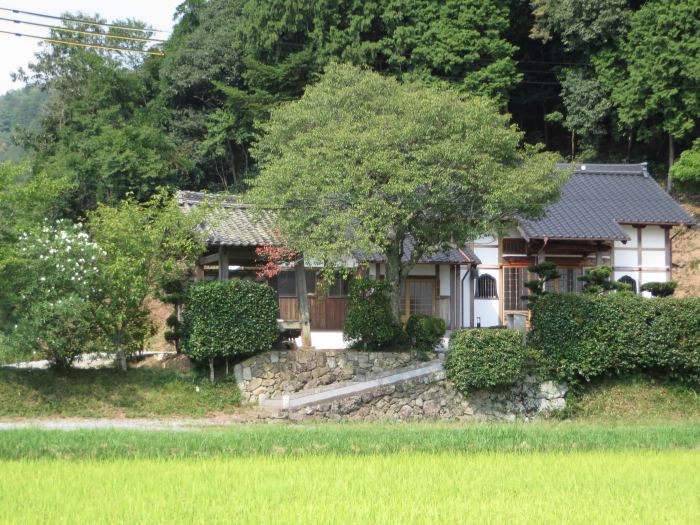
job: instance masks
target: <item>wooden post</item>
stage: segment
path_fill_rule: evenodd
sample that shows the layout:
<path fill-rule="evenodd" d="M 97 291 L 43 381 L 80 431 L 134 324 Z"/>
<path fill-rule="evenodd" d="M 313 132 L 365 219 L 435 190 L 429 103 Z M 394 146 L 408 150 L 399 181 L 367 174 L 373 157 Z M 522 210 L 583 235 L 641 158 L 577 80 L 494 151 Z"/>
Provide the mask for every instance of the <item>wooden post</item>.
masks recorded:
<path fill-rule="evenodd" d="M 229 280 L 229 271 L 228 252 L 224 246 L 219 246 L 219 280 Z"/>
<path fill-rule="evenodd" d="M 302 347 L 312 347 L 308 297 L 306 284 L 305 271 L 303 256 L 301 256 L 295 267 L 295 274 L 296 288 L 299 304 L 299 308 L 301 327 Z"/>

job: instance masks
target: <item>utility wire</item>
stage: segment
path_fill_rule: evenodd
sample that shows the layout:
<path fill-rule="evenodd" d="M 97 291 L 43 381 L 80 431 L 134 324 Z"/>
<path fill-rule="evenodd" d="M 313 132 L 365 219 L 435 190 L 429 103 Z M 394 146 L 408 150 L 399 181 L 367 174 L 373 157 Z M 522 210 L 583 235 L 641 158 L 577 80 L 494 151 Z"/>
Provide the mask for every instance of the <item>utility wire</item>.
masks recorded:
<path fill-rule="evenodd" d="M 140 37 L 131 37 L 108 34 L 85 31 L 57 26 L 7 18 L 0 17 L 0 21 L 13 22 L 17 24 L 24 24 L 39 27 L 47 28 L 70 33 L 104 37 L 123 40 L 132 40 L 146 42 L 162 43 L 166 41 L 159 39 L 152 39 Z"/>
<path fill-rule="evenodd" d="M 0 7 L 0 11 L 11 12 L 17 14 L 23 14 L 43 18 L 74 22 L 89 25 L 99 26 L 147 33 L 151 33 L 155 32 L 160 33 L 167 33 L 167 31 L 154 29 L 148 29 L 136 28 L 96 22 L 91 22 L 86 20 L 64 17 L 43 14 L 7 8 Z"/>
<path fill-rule="evenodd" d="M 132 49 L 119 47 L 85 43 L 72 41 L 68 41 L 39 36 L 0 30 L 0 34 L 5 34 L 35 39 L 44 41 L 55 44 L 62 44 L 90 48 L 95 48 L 115 51 L 119 51 L 152 55 L 165 56 L 165 52 L 159 51 Z"/>

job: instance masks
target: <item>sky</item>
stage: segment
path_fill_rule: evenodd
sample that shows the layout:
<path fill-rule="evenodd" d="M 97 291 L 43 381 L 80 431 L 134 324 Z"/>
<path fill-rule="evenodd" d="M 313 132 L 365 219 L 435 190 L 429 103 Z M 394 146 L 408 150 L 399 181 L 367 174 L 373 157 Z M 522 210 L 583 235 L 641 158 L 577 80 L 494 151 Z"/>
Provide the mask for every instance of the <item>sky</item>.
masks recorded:
<path fill-rule="evenodd" d="M 184 0 L 106 0 L 102 1 L 84 0 L 0 0 L 0 8 L 15 9 L 48 15 L 59 16 L 66 12 L 76 13 L 81 12 L 92 15 L 98 14 L 109 21 L 130 18 L 140 19 L 156 29 L 168 32 L 153 36 L 158 39 L 167 37 L 172 28 L 175 9 Z M 23 86 L 11 80 L 10 74 L 32 61 L 34 54 L 39 48 L 39 40 L 0 33 L 0 94 Z M 43 36 L 48 35 L 49 29 L 4 21 L 0 21 L 0 30 Z M 23 20 L 51 25 L 60 25 L 60 21 L 33 17 L 0 10 L 0 17 Z"/>

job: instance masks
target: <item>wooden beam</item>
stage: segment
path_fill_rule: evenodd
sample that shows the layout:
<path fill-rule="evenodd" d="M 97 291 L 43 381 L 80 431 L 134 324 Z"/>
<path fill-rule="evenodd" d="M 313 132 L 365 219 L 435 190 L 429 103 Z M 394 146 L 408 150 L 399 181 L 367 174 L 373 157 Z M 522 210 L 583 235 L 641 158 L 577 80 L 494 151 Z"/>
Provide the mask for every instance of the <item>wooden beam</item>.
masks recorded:
<path fill-rule="evenodd" d="M 228 252 L 224 246 L 220 246 L 218 255 L 219 265 L 219 280 L 229 280 L 229 272 L 228 265 L 229 267 L 228 256 Z"/>

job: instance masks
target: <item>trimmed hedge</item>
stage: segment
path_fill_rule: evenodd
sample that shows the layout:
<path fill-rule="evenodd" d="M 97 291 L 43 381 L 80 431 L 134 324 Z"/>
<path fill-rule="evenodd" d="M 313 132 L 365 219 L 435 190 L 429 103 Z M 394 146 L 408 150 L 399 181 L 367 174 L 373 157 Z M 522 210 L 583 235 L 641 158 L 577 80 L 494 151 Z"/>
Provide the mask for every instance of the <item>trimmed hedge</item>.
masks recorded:
<path fill-rule="evenodd" d="M 542 298 L 533 308 L 529 343 L 538 348 L 558 376 L 570 380 L 644 370 L 664 373 L 678 379 L 693 380 L 700 378 L 700 298 L 648 298 L 628 293 L 601 295 L 555 293 Z"/>
<path fill-rule="evenodd" d="M 446 324 L 444 320 L 438 317 L 420 314 L 414 314 L 409 317 L 406 324 L 405 329 L 409 342 L 414 350 L 422 354 L 433 351 L 440 342 L 446 331 Z"/>
<path fill-rule="evenodd" d="M 450 350 L 446 360 L 445 366 L 447 378 L 451 380 L 462 393 L 467 394 L 469 390 L 510 386 L 522 377 L 527 355 L 527 351 L 522 342 L 523 338 L 522 334 L 513 330 L 500 328 L 498 329 L 472 329 L 456 331 L 450 340 L 449 346 Z"/>
<path fill-rule="evenodd" d="M 183 350 L 189 356 L 196 360 L 251 354 L 270 350 L 279 335 L 277 320 L 278 305 L 276 293 L 271 287 L 247 280 L 233 279 L 226 281 L 209 281 L 192 284 L 187 290 L 184 307 L 183 336 Z"/>
<path fill-rule="evenodd" d="M 351 281 L 350 286 L 348 312 L 344 327 L 344 339 L 363 349 L 373 351 L 389 349 L 404 342 L 405 335 L 400 324 L 393 319 L 388 293 L 388 285 L 387 281 L 364 278 L 356 278 Z"/>

